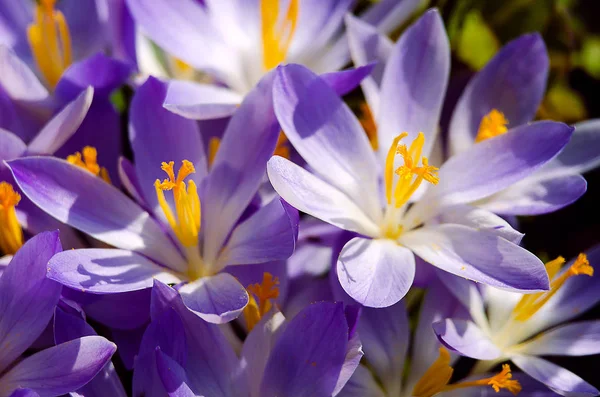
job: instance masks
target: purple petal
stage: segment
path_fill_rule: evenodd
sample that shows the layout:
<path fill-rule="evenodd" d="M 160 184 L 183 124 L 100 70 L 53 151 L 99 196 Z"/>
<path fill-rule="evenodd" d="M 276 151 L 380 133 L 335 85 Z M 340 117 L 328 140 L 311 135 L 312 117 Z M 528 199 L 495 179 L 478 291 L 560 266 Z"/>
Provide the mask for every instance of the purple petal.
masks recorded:
<path fill-rule="evenodd" d="M 464 356 L 482 360 L 492 360 L 500 357 L 502 353 L 486 335 L 471 321 L 458 319 L 446 319 L 432 324 L 433 329 L 441 343 L 450 349 Z"/>
<path fill-rule="evenodd" d="M 131 161 L 124 157 L 119 157 L 119 177 L 122 185 L 126 190 L 129 195 L 138 203 L 146 209 L 149 210 L 145 201 L 143 198 L 143 190 L 140 185 L 135 170 L 134 166 Z"/>
<path fill-rule="evenodd" d="M 537 178 L 537 175 L 531 176 L 488 198 L 481 201 L 478 205 L 492 212 L 504 215 L 536 215 L 550 213 L 560 209 L 574 202 L 582 196 L 587 191 L 587 182 L 582 176 L 576 174 L 553 177 L 543 178 Z"/>
<path fill-rule="evenodd" d="M 439 172 L 440 183 L 433 189 L 429 189 L 430 198 L 440 200 L 443 205 L 450 205 L 475 201 L 489 196 L 504 189 L 526 177 L 553 158 L 568 142 L 574 129 L 562 123 L 546 121 L 541 121 L 515 128 L 500 136 L 479 143 L 461 154 L 451 157 L 441 168 Z"/>
<path fill-rule="evenodd" d="M 56 94 L 65 100 L 72 100 L 83 90 L 90 86 L 94 88 L 95 96 L 107 99 L 113 91 L 120 87 L 127 79 L 132 71 L 131 67 L 127 64 L 112 58 L 107 57 L 100 52 L 94 55 L 70 66 L 63 74 L 56 88 Z"/>
<path fill-rule="evenodd" d="M 0 128 L 0 162 L 5 160 L 8 161 L 22 156 L 27 148 L 24 142 L 16 135 L 9 131 Z M 4 168 L 4 164 L 0 163 L 0 168 Z"/>
<path fill-rule="evenodd" d="M 246 289 L 234 277 L 227 273 L 221 273 L 214 276 L 202 278 L 181 287 L 179 291 L 185 305 L 206 321 L 211 323 L 220 324 L 228 322 L 238 317 L 241 313 L 248 303 L 249 298 Z"/>
<path fill-rule="evenodd" d="M 337 396 L 340 397 L 385 397 L 388 395 L 383 392 L 381 388 L 369 370 L 364 365 L 359 365 L 349 381 Z"/>
<path fill-rule="evenodd" d="M 477 230 L 461 225 L 446 224 L 438 226 L 426 227 L 411 231 L 402 235 L 400 241 L 423 259 L 441 269 L 461 277 L 497 287 L 508 289 L 518 292 L 526 292 L 543 291 L 549 289 L 549 279 L 542 262 L 534 255 L 528 251 L 492 233 Z"/>
<path fill-rule="evenodd" d="M 357 119 L 334 91 L 320 78 L 305 67 L 298 65 L 288 65 L 278 68 L 273 90 L 275 112 L 283 130 L 294 147 L 306 162 L 325 180 L 345 193 L 372 217 L 382 216 L 376 193 L 378 188 L 378 167 L 375 156 L 368 140 Z"/>
<path fill-rule="evenodd" d="M 119 59 L 126 61 L 131 65 L 136 65 L 136 37 L 135 24 L 124 0 L 109 0 L 107 3 L 107 9 L 108 15 L 105 22 L 106 31 L 111 43 L 112 55 Z"/>
<path fill-rule="evenodd" d="M 382 0 L 372 5 L 361 15 L 361 19 L 365 22 L 378 27 L 380 31 L 388 33 L 405 22 L 418 7 L 420 3 L 418 0 L 404 0 L 400 1 L 396 0 Z"/>
<path fill-rule="evenodd" d="M 229 233 L 255 195 L 265 175 L 267 161 L 274 151 L 279 134 L 279 129 L 272 108 L 272 74 L 267 74 L 245 98 L 243 102 L 230 121 L 225 132 L 206 183 L 204 198 L 202 203 L 204 238 L 204 258 L 209 263 L 216 259 Z"/>
<path fill-rule="evenodd" d="M 211 84 L 201 84 L 190 81 L 184 81 L 174 80 L 169 84 L 167 93 L 164 102 L 164 107 L 172 112 L 189 119 L 198 120 L 215 119 L 230 116 L 236 111 L 242 101 L 243 97 L 239 94 L 227 88 Z"/>
<path fill-rule="evenodd" d="M 321 80 L 322 79 L 340 96 L 346 95 L 355 89 L 366 77 L 370 75 L 373 70 L 375 63 L 364 65 L 351 69 L 327 73 L 320 75 Z"/>
<path fill-rule="evenodd" d="M 10 390 L 19 387 L 32 389 L 43 396 L 61 395 L 80 388 L 91 380 L 107 364 L 117 347 L 111 342 L 99 336 L 86 336 L 46 349 L 23 360 L 2 377 L 2 386 Z"/>
<path fill-rule="evenodd" d="M 453 154 L 461 152 L 473 145 L 482 119 L 487 114 L 493 109 L 497 109 L 505 115 L 511 128 L 516 127 L 531 121 L 534 117 L 545 92 L 549 64 L 548 57 L 543 40 L 540 35 L 536 33 L 522 36 L 506 45 L 468 84 L 455 108 L 449 127 L 450 141 L 450 147 Z"/>
<path fill-rule="evenodd" d="M 68 287 L 86 292 L 98 294 L 108 294 L 134 291 L 152 287 L 154 278 L 167 283 L 177 283 L 181 280 L 174 274 L 143 256 L 131 251 L 115 249 L 79 249 L 64 251 L 54 256 L 48 263 L 48 277 Z"/>
<path fill-rule="evenodd" d="M 391 240 L 382 239 L 372 240 L 356 237 L 345 245 L 338 260 L 337 273 L 343 289 L 354 299 L 365 306 L 378 308 L 390 306 L 399 301 L 408 291 L 414 278 L 415 270 L 415 263 L 414 256 L 411 251 Z"/>
<path fill-rule="evenodd" d="M 403 131 L 408 133 L 407 142 L 412 142 L 421 131 L 426 137 L 423 155 L 428 157 L 437 133 L 440 114 L 450 72 L 450 52 L 448 40 L 441 17 L 436 10 L 430 10 L 405 31 L 394 47 L 386 66 L 381 86 L 380 108 L 378 114 L 378 137 L 382 155 L 385 156 L 395 137 Z"/>
<path fill-rule="evenodd" d="M 179 269 L 185 269 L 185 262 L 161 228 L 147 213 L 118 190 L 85 170 L 58 159 L 46 157 L 33 157 L 29 158 L 13 160 L 9 165 L 21 189 L 35 204 L 57 219 L 102 241 L 120 248 L 134 250 Z"/>
<path fill-rule="evenodd" d="M 578 322 L 561 326 L 542 333 L 523 345 L 523 353 L 530 355 L 550 355 L 555 356 L 559 355 L 572 356 L 580 356 L 591 355 L 600 353 L 600 321 L 586 321 L 584 322 Z"/>
<path fill-rule="evenodd" d="M 46 268 L 48 260 L 55 254 L 62 250 L 57 231 L 41 233 L 27 241 L 21 249 L 16 253 L 0 279 L 0 347 L 0 370 L 4 370 L 32 344 L 45 329 L 52 316 L 61 291 L 60 285 L 46 278 Z"/>
<path fill-rule="evenodd" d="M 260 396 L 271 397 L 283 395 L 324 397 L 332 394 L 338 379 L 345 357 L 348 338 L 348 330 L 344 315 L 343 305 L 339 303 L 317 303 L 309 306 L 297 315 L 288 325 L 274 347 L 265 369 Z"/>
<path fill-rule="evenodd" d="M 347 383 L 359 364 L 364 354 L 362 348 L 362 344 L 358 334 L 356 334 L 349 339 L 346 352 L 346 356 L 332 396 L 337 396 Z"/>
<path fill-rule="evenodd" d="M 29 144 L 27 150 L 29 154 L 52 154 L 60 148 L 77 130 L 86 116 L 91 105 L 94 94 L 94 88 L 88 87 L 82 91 L 73 101 L 65 106 L 57 115 L 52 118 Z"/>
<path fill-rule="evenodd" d="M 194 397 L 196 396 L 191 390 L 187 384 L 187 377 L 183 368 L 177 362 L 166 355 L 160 350 L 160 349 L 156 349 L 156 359 L 157 369 L 164 387 L 169 397 Z"/>
<path fill-rule="evenodd" d="M 570 397 L 575 397 L 596 396 L 600 394 L 600 391 L 575 374 L 561 367 L 546 360 L 532 356 L 515 356 L 511 358 L 517 366 L 530 376 L 549 387 L 550 389 L 563 396 Z"/>
<path fill-rule="evenodd" d="M 19 388 L 14 391 L 14 392 L 10 394 L 10 397 L 40 397 L 40 395 L 34 391 L 30 389 L 23 389 Z"/>
<path fill-rule="evenodd" d="M 0 84 L 11 99 L 18 101 L 38 103 L 48 99 L 49 93 L 40 82 L 35 75 L 24 62 L 19 59 L 12 50 L 0 44 Z"/>
<path fill-rule="evenodd" d="M 158 201 L 153 183 L 158 179 L 162 181 L 166 176 L 165 172 L 161 170 L 161 163 L 171 161 L 175 162 L 175 171 L 180 168 L 182 160 L 190 160 L 196 169 L 196 173 L 191 176 L 198 186 L 207 174 L 207 160 L 204 152 L 199 129 L 197 123 L 170 112 L 162 107 L 167 91 L 167 84 L 150 76 L 138 89 L 132 100 L 130 112 L 129 131 L 129 136 L 134 154 L 136 171 L 145 200 L 151 208 L 158 208 Z"/>
<path fill-rule="evenodd" d="M 134 360 L 139 351 L 140 346 L 143 335 L 147 327 L 148 321 L 141 326 L 134 329 L 126 330 L 112 329 L 111 335 L 118 348 L 118 354 L 124 365 L 126 370 L 132 370 L 134 367 Z"/>
<path fill-rule="evenodd" d="M 557 168 L 552 167 L 553 170 L 560 170 L 560 172 L 583 173 L 593 169 L 600 165 L 600 119 L 594 119 L 581 122 L 574 125 L 575 130 L 570 141 L 552 164 Z"/>
<path fill-rule="evenodd" d="M 232 235 L 220 254 L 218 261 L 221 265 L 218 267 L 224 267 L 230 265 L 263 263 L 267 262 L 287 259 L 294 251 L 297 236 L 298 224 L 298 212 L 280 199 L 276 198 L 263 207 L 233 230 Z"/>

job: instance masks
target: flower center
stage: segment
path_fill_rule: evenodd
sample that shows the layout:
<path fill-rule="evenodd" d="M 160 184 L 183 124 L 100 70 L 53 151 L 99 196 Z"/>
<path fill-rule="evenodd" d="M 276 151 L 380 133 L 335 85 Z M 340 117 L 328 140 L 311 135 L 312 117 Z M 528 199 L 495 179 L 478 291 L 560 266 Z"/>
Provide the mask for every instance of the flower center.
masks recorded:
<path fill-rule="evenodd" d="M 524 295 L 514 308 L 513 313 L 514 318 L 518 321 L 525 321 L 532 317 L 537 312 L 547 303 L 550 298 L 556 294 L 568 279 L 574 276 L 581 275 L 593 276 L 594 268 L 589 263 L 585 254 L 581 253 L 570 267 L 570 268 L 560 275 L 558 273 L 565 261 L 562 256 L 546 264 L 546 269 L 551 280 L 549 291 L 533 294 Z"/>
<path fill-rule="evenodd" d="M 439 179 L 437 175 L 438 168 L 429 165 L 427 157 L 421 157 L 422 149 L 425 142 L 424 134 L 421 131 L 408 148 L 399 142 L 409 134 L 405 132 L 396 137 L 389 149 L 387 154 L 384 172 L 385 191 L 388 208 L 386 215 L 384 235 L 389 238 L 396 239 L 402 232 L 402 226 L 396 223 L 395 210 L 404 206 L 419 187 L 424 180 L 435 185 L 439 184 Z M 398 154 L 402 157 L 404 164 L 394 169 L 395 158 Z M 394 175 L 399 176 L 394 179 Z"/>
<path fill-rule="evenodd" d="M 452 384 L 448 384 L 453 374 L 453 369 L 450 365 L 450 354 L 444 347 L 439 348 L 440 353 L 438 358 L 429 368 L 415 386 L 412 392 L 412 396 L 417 397 L 431 397 L 441 392 L 464 388 L 484 386 L 490 386 L 497 392 L 504 388 L 516 396 L 521 390 L 521 385 L 517 380 L 513 380 L 511 370 L 509 364 L 503 364 L 501 372 L 491 377 L 473 381 L 469 381 Z"/>
<path fill-rule="evenodd" d="M 507 132 L 507 126 L 509 122 L 505 117 L 504 114 L 496 109 L 492 109 L 491 111 L 482 118 L 475 141 L 476 143 L 501 135 Z"/>
<path fill-rule="evenodd" d="M 249 303 L 244 309 L 244 316 L 247 326 L 248 332 L 250 332 L 256 325 L 272 308 L 272 300 L 277 299 L 279 295 L 279 281 L 277 277 L 273 277 L 272 273 L 264 272 L 262 283 L 256 283 L 248 286 L 247 290 L 249 294 Z"/>
<path fill-rule="evenodd" d="M 260 7 L 261 11 L 262 27 L 263 59 L 263 65 L 265 70 L 270 70 L 285 60 L 289 48 L 294 35 L 298 18 L 299 8 L 299 0 L 290 0 L 282 23 L 278 23 L 279 17 L 279 4 L 280 0 L 261 0 Z"/>
<path fill-rule="evenodd" d="M 0 251 L 5 254 L 10 255 L 14 255 L 23 244 L 23 233 L 16 216 L 15 208 L 21 200 L 21 195 L 14 191 L 12 185 L 6 182 L 0 182 Z"/>
<path fill-rule="evenodd" d="M 83 148 L 82 152 L 76 152 L 65 159 L 72 164 L 84 169 L 88 171 L 94 175 L 99 177 L 109 184 L 111 183 L 111 181 L 106 168 L 100 166 L 97 161 L 97 150 L 93 147 L 87 146 Z"/>
<path fill-rule="evenodd" d="M 47 82 L 51 87 L 55 87 L 64 71 L 72 63 L 71 46 L 71 39 L 68 26 L 64 16 L 60 11 L 54 9 L 56 0 L 39 0 L 35 10 L 34 22 L 30 24 L 27 31 L 28 39 L 34 58 L 41 73 Z"/>

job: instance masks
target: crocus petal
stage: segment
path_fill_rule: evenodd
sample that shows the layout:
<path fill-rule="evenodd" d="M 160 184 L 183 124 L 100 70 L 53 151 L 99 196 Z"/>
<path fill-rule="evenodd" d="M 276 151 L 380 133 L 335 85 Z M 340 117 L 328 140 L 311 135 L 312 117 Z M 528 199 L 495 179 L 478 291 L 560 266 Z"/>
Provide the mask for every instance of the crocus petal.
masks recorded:
<path fill-rule="evenodd" d="M 31 201 L 55 218 L 98 239 L 114 246 L 139 252 L 177 269 L 185 269 L 186 263 L 156 221 L 120 191 L 85 170 L 59 159 L 47 157 L 31 157 L 22 159 L 13 160 L 9 165 L 18 184 Z"/>
<path fill-rule="evenodd" d="M 495 213 L 506 215 L 536 215 L 554 212 L 574 202 L 582 196 L 587 191 L 587 182 L 582 176 L 574 174 L 544 178 L 538 178 L 534 175 L 519 182 L 477 203 L 477 205 Z"/>
<path fill-rule="evenodd" d="M 323 74 L 319 76 L 340 96 L 346 95 L 356 88 L 373 70 L 375 63 L 359 66 L 355 68 Z"/>
<path fill-rule="evenodd" d="M 273 397 L 282 395 L 314 397 L 323 397 L 330 396 L 334 389 L 344 361 L 348 337 L 348 326 L 345 319 L 342 303 L 334 303 L 324 302 L 308 306 L 291 321 L 284 331 L 274 347 L 265 369 L 260 396 Z"/>
<path fill-rule="evenodd" d="M 20 362 L 2 377 L 2 386 L 10 390 L 19 387 L 32 389 L 41 396 L 45 397 L 61 395 L 80 388 L 91 380 L 108 362 L 116 349 L 116 345 L 100 336 L 86 336 L 46 349 L 27 358 Z"/>
<path fill-rule="evenodd" d="M 167 91 L 167 84 L 150 76 L 137 90 L 132 100 L 129 119 L 129 135 L 135 159 L 135 166 L 140 186 L 144 193 L 144 198 L 151 208 L 157 208 L 158 204 L 154 183 L 157 179 L 161 181 L 166 178 L 165 172 L 161 170 L 161 163 L 173 161 L 175 165 L 175 171 L 179 169 L 183 160 L 189 160 L 194 166 L 196 172 L 189 177 L 199 186 L 207 173 L 207 161 L 198 126 L 196 122 L 186 119 L 163 108 L 163 104 Z M 169 193 L 166 197 L 171 201 Z M 164 215 L 158 209 L 160 216 Z"/>
<path fill-rule="evenodd" d="M 46 264 L 53 255 L 61 251 L 61 245 L 57 232 L 45 232 L 39 234 L 28 241 L 15 255 L 4 271 L 0 280 L 0 347 L 0 370 L 4 370 L 34 342 L 46 327 L 52 316 L 61 291 L 60 285 L 46 278 Z"/>
<path fill-rule="evenodd" d="M 559 366 L 541 358 L 522 355 L 524 356 L 515 356 L 511 358 L 514 363 L 528 375 L 541 382 L 560 395 L 568 397 L 574 397 L 597 396 L 600 392 L 594 387 L 575 374 Z"/>
<path fill-rule="evenodd" d="M 40 102 L 48 98 L 48 92 L 33 73 L 24 62 L 19 59 L 12 50 L 3 45 L 0 45 L 0 83 L 10 98 L 14 100 L 28 102 Z"/>
<path fill-rule="evenodd" d="M 157 369 L 164 387 L 169 397 L 194 397 L 196 396 L 191 390 L 187 384 L 187 377 L 183 368 L 177 362 L 166 355 L 160 350 L 160 349 L 156 349 L 156 361 Z"/>
<path fill-rule="evenodd" d="M 395 137 L 403 131 L 408 133 L 407 142 L 412 142 L 419 132 L 424 132 L 426 139 L 422 154 L 428 157 L 436 137 L 441 110 L 450 71 L 450 52 L 448 40 L 441 17 L 436 10 L 429 10 L 404 33 L 395 45 L 385 68 L 381 86 L 380 108 L 378 114 L 378 137 L 381 153 L 384 159 Z M 423 86 L 422 81 L 427 81 L 427 87 Z"/>
<path fill-rule="evenodd" d="M 574 125 L 575 130 L 569 143 L 564 149 L 549 166 L 552 171 L 568 173 L 584 173 L 597 167 L 600 165 L 600 119 L 594 119 L 581 122 Z"/>
<path fill-rule="evenodd" d="M 122 185 L 135 201 L 143 207 L 148 207 L 143 197 L 143 191 L 139 183 L 136 172 L 135 173 L 135 168 L 131 161 L 124 157 L 119 157 L 119 177 Z"/>
<path fill-rule="evenodd" d="M 600 353 L 600 321 L 587 321 L 585 322 L 578 322 L 561 326 L 542 333 L 523 345 L 521 350 L 524 354 L 533 355 L 554 355 L 577 356 L 591 355 Z"/>
<path fill-rule="evenodd" d="M 14 391 L 14 392 L 10 394 L 10 397 L 40 397 L 40 395 L 34 391 L 30 389 L 25 389 L 19 388 Z"/>
<path fill-rule="evenodd" d="M 362 341 L 366 359 L 375 374 L 382 383 L 385 390 L 390 396 L 398 395 L 401 391 L 402 383 L 398 373 L 402 373 L 409 345 L 410 332 L 406 308 L 404 302 L 399 302 L 387 308 L 363 308 L 358 326 L 358 333 Z"/>
<path fill-rule="evenodd" d="M 362 344 L 358 334 L 356 332 L 349 340 L 347 345 L 346 356 L 335 387 L 332 396 L 337 396 L 346 384 L 359 365 L 364 354 L 362 348 Z"/>
<path fill-rule="evenodd" d="M 400 237 L 400 242 L 405 245 L 426 261 L 452 274 L 489 285 L 521 292 L 549 290 L 549 279 L 542 262 L 534 255 L 528 251 L 492 233 L 476 230 L 465 226 L 448 224 L 444 225 L 421 228 L 404 234 Z"/>
<path fill-rule="evenodd" d="M 6 161 L 14 159 L 20 157 L 25 151 L 27 147 L 25 143 L 16 135 L 9 131 L 0 128 L 0 161 L 6 160 Z M 0 168 L 4 167 L 4 164 L 0 164 Z"/>
<path fill-rule="evenodd" d="M 325 180 L 345 193 L 365 210 L 368 215 L 375 219 L 381 216 L 378 194 L 378 167 L 376 159 L 367 137 L 356 118 L 348 107 L 323 80 L 302 65 L 286 65 L 278 68 L 273 90 L 274 109 L 281 127 L 294 147 L 307 163 Z"/>
<path fill-rule="evenodd" d="M 433 324 L 433 329 L 440 342 L 450 349 L 455 351 L 465 356 L 482 360 L 492 360 L 500 357 L 502 353 L 486 335 L 472 321 L 457 319 L 446 319 Z"/>
<path fill-rule="evenodd" d="M 169 85 L 167 93 L 164 102 L 164 107 L 172 112 L 184 117 L 195 120 L 199 120 L 212 119 L 231 116 L 242 101 L 243 97 L 239 94 L 227 88 L 218 86 L 211 84 L 201 84 L 189 81 L 172 81 Z"/>
<path fill-rule="evenodd" d="M 204 259 L 209 263 L 215 260 L 231 230 L 254 197 L 264 179 L 267 162 L 275 149 L 279 134 L 279 129 L 272 107 L 272 74 L 267 74 L 246 97 L 231 119 L 225 131 L 207 179 L 202 204 L 202 212 L 204 236 Z"/>
<path fill-rule="evenodd" d="M 346 17 L 346 23 L 348 42 L 353 63 L 357 65 L 365 65 L 370 62 L 374 61 L 378 61 L 371 74 L 364 79 L 361 83 L 361 87 L 375 120 L 378 120 L 378 112 L 380 108 L 380 99 L 379 94 L 385 66 L 393 48 L 393 42 L 386 36 L 378 31 L 375 27 L 364 22 L 348 13 Z"/>
<path fill-rule="evenodd" d="M 479 143 L 468 150 L 449 159 L 441 168 L 439 172 L 440 183 L 433 189 L 428 190 L 430 200 L 439 200 L 442 205 L 449 205 L 470 202 L 484 198 L 504 189 L 526 177 L 553 158 L 568 142 L 574 129 L 562 123 L 547 121 L 541 121 L 526 125 L 517 127 L 502 135 Z"/>
<path fill-rule="evenodd" d="M 505 45 L 488 64 L 469 82 L 457 104 L 452 117 L 449 128 L 450 137 L 449 141 L 452 154 L 460 153 L 473 145 L 482 119 L 487 114 L 493 109 L 497 109 L 503 113 L 508 121 L 511 128 L 527 123 L 533 119 L 545 92 L 549 66 L 548 56 L 542 37 L 538 34 L 527 34 Z"/>
<path fill-rule="evenodd" d="M 94 90 L 91 86 L 84 90 L 72 102 L 68 104 L 55 116 L 50 120 L 33 140 L 29 144 L 27 149 L 29 154 L 52 154 L 62 146 L 77 130 L 83 121 L 91 105 L 94 93 Z"/>
<path fill-rule="evenodd" d="M 340 228 L 366 235 L 375 236 L 379 235 L 379 227 L 345 194 L 336 188 L 292 162 L 279 156 L 273 156 L 268 163 L 267 170 L 270 181 L 277 193 L 288 203 L 299 210 Z"/>
<path fill-rule="evenodd" d="M 337 274 L 341 285 L 346 292 L 354 299 L 365 306 L 378 308 L 392 305 L 399 301 L 408 291 L 414 278 L 415 270 L 415 263 L 414 256 L 411 251 L 391 240 L 383 239 L 369 240 L 357 237 L 346 244 L 340 254 L 337 266 Z"/>
<path fill-rule="evenodd" d="M 246 289 L 234 277 L 227 273 L 221 273 L 211 277 L 205 277 L 182 286 L 179 291 L 185 305 L 207 322 L 219 324 L 225 323 L 237 318 L 248 303 L 249 298 Z"/>
<path fill-rule="evenodd" d="M 396 0 L 383 0 L 374 4 L 370 7 L 361 15 L 361 19 L 365 22 L 378 27 L 379 30 L 386 33 L 390 32 L 406 21 L 410 16 L 418 7 L 420 3 L 418 0 L 404 0 L 400 1 Z"/>
<path fill-rule="evenodd" d="M 131 251 L 115 249 L 79 249 L 65 251 L 53 257 L 48 263 L 48 277 L 68 287 L 92 293 L 105 294 L 134 291 L 152 287 L 154 277 L 166 283 L 177 283 L 181 280 L 166 268 L 159 266 L 143 256 Z"/>
<path fill-rule="evenodd" d="M 340 397 L 385 397 L 387 394 L 383 392 L 371 373 L 365 366 L 361 365 L 360 364 L 346 385 L 337 396 Z"/>
<path fill-rule="evenodd" d="M 263 263 L 267 262 L 287 259 L 294 251 L 298 228 L 298 212 L 280 199 L 276 198 L 260 209 L 248 219 L 235 228 L 227 244 L 221 252 L 218 260 L 219 268 L 230 265 Z"/>

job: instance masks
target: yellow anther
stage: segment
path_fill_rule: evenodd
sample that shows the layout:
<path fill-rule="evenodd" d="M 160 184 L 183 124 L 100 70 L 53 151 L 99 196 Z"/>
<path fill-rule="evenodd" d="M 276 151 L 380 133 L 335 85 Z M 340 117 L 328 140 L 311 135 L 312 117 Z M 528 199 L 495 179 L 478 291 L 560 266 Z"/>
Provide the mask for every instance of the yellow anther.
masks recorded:
<path fill-rule="evenodd" d="M 475 141 L 476 142 L 480 142 L 503 134 L 507 132 L 507 126 L 509 122 L 505 117 L 504 114 L 496 109 L 492 109 L 489 113 L 482 118 Z"/>
<path fill-rule="evenodd" d="M 55 0 L 40 0 L 35 10 L 34 22 L 28 26 L 27 34 L 29 43 L 35 60 L 41 73 L 51 87 L 55 87 L 65 69 L 72 63 L 71 46 L 71 39 L 68 26 L 63 14 L 59 11 L 54 9 Z"/>
<path fill-rule="evenodd" d="M 172 229 L 182 244 L 186 247 L 196 247 L 198 242 L 198 234 L 200 229 L 201 219 L 201 207 L 196 185 L 193 180 L 189 180 L 187 187 L 184 180 L 195 171 L 193 164 L 187 160 L 183 160 L 176 177 L 174 171 L 174 161 L 161 163 L 161 169 L 167 174 L 168 178 L 162 181 L 157 179 L 154 184 L 159 204 Z M 174 199 L 176 217 L 173 213 L 164 195 L 165 190 L 172 191 Z"/>
<path fill-rule="evenodd" d="M 194 78 L 195 72 L 194 68 L 190 65 L 184 61 L 180 59 L 175 57 L 170 57 L 173 75 L 180 79 L 192 80 Z"/>
<path fill-rule="evenodd" d="M 299 11 L 299 0 L 290 0 L 284 19 L 280 24 L 280 20 L 279 6 L 280 0 L 261 0 L 260 4 L 262 24 L 261 28 L 263 48 L 263 65 L 266 70 L 270 70 L 285 60 L 288 51 L 296 29 Z"/>
<path fill-rule="evenodd" d="M 359 120 L 372 146 L 373 150 L 378 150 L 378 140 L 377 129 L 376 124 L 369 106 L 365 101 L 360 104 L 360 111 L 361 115 Z"/>
<path fill-rule="evenodd" d="M 14 191 L 12 185 L 6 182 L 0 182 L 0 252 L 7 255 L 14 255 L 23 244 L 23 233 L 16 216 L 15 208 L 21 200 L 20 194 Z"/>
<path fill-rule="evenodd" d="M 277 277 L 273 277 L 272 273 L 265 272 L 261 283 L 252 284 L 247 287 L 247 291 L 249 292 L 249 303 L 244 310 L 244 315 L 247 325 L 248 331 L 251 331 L 254 327 L 272 308 L 272 300 L 277 299 L 279 295 L 279 281 Z"/>
<path fill-rule="evenodd" d="M 515 396 L 521 391 L 521 384 L 516 380 L 512 379 L 511 367 L 507 364 L 503 364 L 501 372 L 491 377 L 473 381 L 467 381 L 454 384 L 448 384 L 453 374 L 453 369 L 450 365 L 450 354 L 445 348 L 441 347 L 439 357 L 429 368 L 415 386 L 412 392 L 412 396 L 417 397 L 431 397 L 441 392 L 472 387 L 491 386 L 496 393 L 505 388 Z"/>
<path fill-rule="evenodd" d="M 220 138 L 216 137 L 212 137 L 209 142 L 208 149 L 208 164 L 211 168 L 213 164 L 218 150 L 220 146 L 221 141 Z"/>
<path fill-rule="evenodd" d="M 99 177 L 109 184 L 111 181 L 106 168 L 100 166 L 97 162 L 97 150 L 93 147 L 87 146 L 83 148 L 82 152 L 76 152 L 65 159 L 70 163 L 88 171 L 94 175 Z"/>
<path fill-rule="evenodd" d="M 570 267 L 559 276 L 558 273 L 565 260 L 561 256 L 545 265 L 551 280 L 550 290 L 545 292 L 535 294 L 525 295 L 521 299 L 517 304 L 513 310 L 514 318 L 519 321 L 526 321 L 541 309 L 560 289 L 568 279 L 574 276 L 581 275 L 593 276 L 594 268 L 590 265 L 586 255 L 581 253 Z"/>
<path fill-rule="evenodd" d="M 290 160 L 290 149 L 288 145 L 288 139 L 284 132 L 282 131 L 281 131 L 278 138 L 275 149 L 274 154 L 285 158 Z"/>

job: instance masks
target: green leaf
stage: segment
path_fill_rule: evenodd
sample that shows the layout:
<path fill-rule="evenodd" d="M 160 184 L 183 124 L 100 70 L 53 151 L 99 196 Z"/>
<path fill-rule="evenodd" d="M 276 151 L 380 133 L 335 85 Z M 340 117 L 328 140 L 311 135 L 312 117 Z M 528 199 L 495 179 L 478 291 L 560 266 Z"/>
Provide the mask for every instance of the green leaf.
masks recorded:
<path fill-rule="evenodd" d="M 466 15 L 457 45 L 456 54 L 459 59 L 475 70 L 481 69 L 496 53 L 500 49 L 500 44 L 494 33 L 486 23 L 478 10 L 472 10 Z"/>
<path fill-rule="evenodd" d="M 583 42 L 579 60 L 582 67 L 588 73 L 593 77 L 600 80 L 600 37 L 596 36 L 590 36 L 585 38 Z"/>
<path fill-rule="evenodd" d="M 538 112 L 538 116 L 543 119 L 550 119 L 570 123 L 581 120 L 586 118 L 587 114 L 584 102 L 581 96 L 564 82 L 559 82 L 551 87 L 547 93 Z"/>

